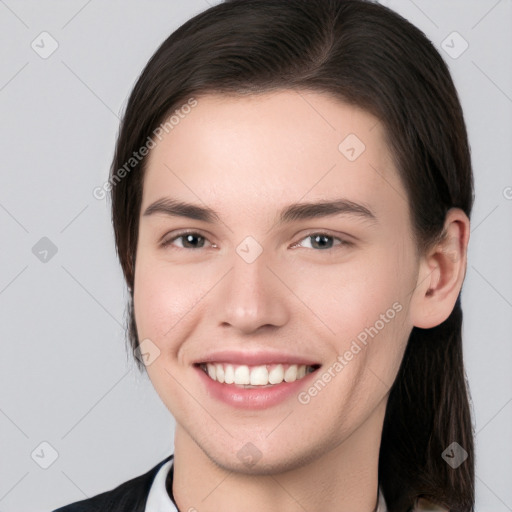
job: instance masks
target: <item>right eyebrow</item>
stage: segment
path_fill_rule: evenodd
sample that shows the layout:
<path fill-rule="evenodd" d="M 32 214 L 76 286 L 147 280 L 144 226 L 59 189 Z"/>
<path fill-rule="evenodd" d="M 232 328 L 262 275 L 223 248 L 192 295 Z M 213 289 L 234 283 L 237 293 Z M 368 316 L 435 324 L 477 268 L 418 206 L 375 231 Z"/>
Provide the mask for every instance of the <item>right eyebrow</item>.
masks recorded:
<path fill-rule="evenodd" d="M 169 216 L 179 216 L 212 223 L 216 221 L 220 221 L 218 214 L 210 208 L 175 200 L 171 198 L 163 198 L 156 201 L 146 208 L 146 209 L 142 215 L 147 216 L 159 213 L 165 214 Z"/>

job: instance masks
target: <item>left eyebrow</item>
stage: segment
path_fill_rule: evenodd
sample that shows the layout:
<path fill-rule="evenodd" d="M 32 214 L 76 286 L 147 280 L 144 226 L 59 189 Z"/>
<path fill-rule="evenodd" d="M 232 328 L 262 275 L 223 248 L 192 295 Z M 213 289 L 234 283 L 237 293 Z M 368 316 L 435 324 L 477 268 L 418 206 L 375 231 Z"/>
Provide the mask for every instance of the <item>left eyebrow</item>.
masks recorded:
<path fill-rule="evenodd" d="M 343 198 L 333 200 L 305 203 L 295 203 L 288 206 L 281 212 L 278 222 L 280 224 L 301 220 L 308 220 L 312 219 L 338 215 L 356 216 L 368 221 L 373 224 L 378 224 L 376 216 L 369 207 Z"/>
<path fill-rule="evenodd" d="M 308 220 L 325 217 L 339 215 L 343 215 L 359 217 L 373 224 L 378 224 L 376 216 L 369 207 L 343 198 L 333 200 L 303 203 L 294 203 L 287 206 L 281 211 L 278 220 L 278 225 L 303 220 Z M 145 216 L 161 213 L 170 216 L 180 216 L 210 223 L 221 220 L 219 214 L 210 208 L 196 204 L 180 201 L 170 198 L 161 198 L 147 207 L 143 214 Z"/>

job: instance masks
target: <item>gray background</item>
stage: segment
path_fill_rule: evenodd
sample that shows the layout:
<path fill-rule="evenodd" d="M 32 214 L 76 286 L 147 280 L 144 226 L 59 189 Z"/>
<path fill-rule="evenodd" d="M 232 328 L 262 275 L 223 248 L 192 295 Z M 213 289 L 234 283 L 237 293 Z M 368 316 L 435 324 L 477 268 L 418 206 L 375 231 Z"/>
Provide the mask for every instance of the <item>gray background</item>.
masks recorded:
<path fill-rule="evenodd" d="M 108 201 L 94 199 L 92 190 L 106 181 L 119 122 L 128 94 L 143 66 L 163 40 L 186 19 L 208 7 L 206 0 L 146 1 L 31 1 L 0 0 L 1 67 L 0 72 L 1 160 L 0 213 L 0 316 L 1 342 L 0 375 L 0 511 L 43 511 L 100 493 L 148 470 L 172 451 L 174 421 L 145 376 L 140 376 L 126 355 L 124 329 L 126 291 L 114 249 Z M 512 165 L 512 0 L 482 0 L 464 1 L 389 0 L 384 2 L 422 29 L 438 48 L 452 70 L 466 116 L 472 150 L 477 196 L 473 217 L 467 276 L 463 291 L 465 357 L 474 408 L 477 452 L 477 511 L 502 512 L 512 510 L 512 346 L 510 333 L 512 326 Z M 44 56 L 55 40 L 59 46 L 53 54 Z M 464 41 L 452 32 L 457 31 L 470 46 L 462 53 Z M 48 245 L 47 237 L 58 250 L 54 256 Z"/>

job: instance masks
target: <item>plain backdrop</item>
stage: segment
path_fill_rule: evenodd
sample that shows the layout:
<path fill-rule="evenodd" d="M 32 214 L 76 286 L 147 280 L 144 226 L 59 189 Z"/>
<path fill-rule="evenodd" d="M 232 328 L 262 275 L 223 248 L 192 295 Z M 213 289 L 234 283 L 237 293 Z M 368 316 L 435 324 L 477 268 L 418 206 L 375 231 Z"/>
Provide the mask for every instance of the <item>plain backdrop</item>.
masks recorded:
<path fill-rule="evenodd" d="M 94 198 L 92 191 L 107 179 L 119 122 L 130 91 L 143 66 L 165 38 L 191 16 L 209 7 L 205 0 L 71 0 L 65 1 L 0 0 L 0 116 L 1 120 L 0 253 L 0 512 L 49 510 L 102 492 L 145 472 L 172 452 L 174 421 L 146 377 L 139 374 L 125 348 L 125 287 L 115 253 L 108 201 Z M 463 106 L 471 143 L 476 189 L 467 275 L 463 290 L 465 360 L 473 404 L 476 436 L 477 512 L 503 512 L 512 510 L 512 345 L 511 341 L 512 315 L 512 0 L 479 0 L 467 1 L 390 0 L 382 2 L 400 13 L 426 33 L 450 66 Z"/>

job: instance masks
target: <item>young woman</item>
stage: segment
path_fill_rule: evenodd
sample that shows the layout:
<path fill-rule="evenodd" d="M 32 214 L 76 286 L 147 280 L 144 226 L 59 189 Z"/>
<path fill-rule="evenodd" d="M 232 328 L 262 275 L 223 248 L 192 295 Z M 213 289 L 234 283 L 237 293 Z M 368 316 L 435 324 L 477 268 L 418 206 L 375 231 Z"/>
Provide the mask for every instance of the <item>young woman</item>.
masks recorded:
<path fill-rule="evenodd" d="M 130 293 L 130 343 L 139 364 L 176 420 L 175 452 L 145 474 L 99 496 L 63 507 L 59 511 L 105 510 L 142 511 L 276 511 L 403 512 L 417 510 L 473 511 L 474 501 L 474 447 L 462 349 L 460 292 L 465 275 L 473 183 L 466 128 L 457 94 L 444 61 L 420 30 L 384 6 L 360 0 L 232 0 L 208 9 L 183 25 L 162 44 L 144 69 L 129 99 L 117 143 L 109 185 L 117 250 Z"/>

